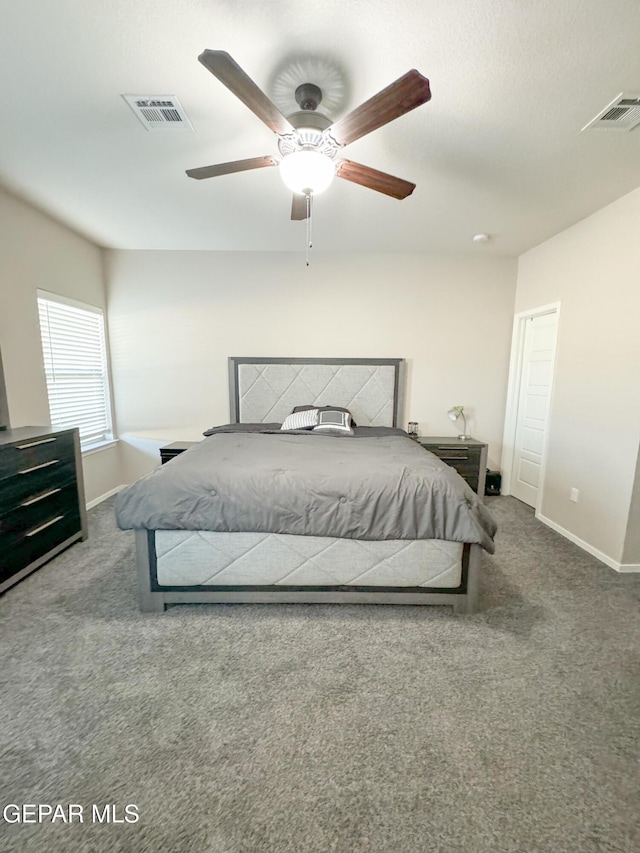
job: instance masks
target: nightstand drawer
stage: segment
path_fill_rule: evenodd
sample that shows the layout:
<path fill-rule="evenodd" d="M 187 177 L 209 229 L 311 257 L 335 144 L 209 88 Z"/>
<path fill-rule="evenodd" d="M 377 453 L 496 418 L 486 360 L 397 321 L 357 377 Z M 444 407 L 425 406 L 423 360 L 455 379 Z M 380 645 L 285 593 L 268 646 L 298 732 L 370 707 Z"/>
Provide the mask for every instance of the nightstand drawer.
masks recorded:
<path fill-rule="evenodd" d="M 437 445 L 422 445 L 435 455 L 451 464 L 455 462 L 477 464 L 480 458 L 481 449 L 477 447 Z"/>
<path fill-rule="evenodd" d="M 418 441 L 424 449 L 432 453 L 456 471 L 476 493 L 482 494 L 484 490 L 484 474 L 486 463 L 487 445 L 474 439 L 452 441 L 446 438 L 436 437 L 419 437 Z"/>
<path fill-rule="evenodd" d="M 174 442 L 168 445 L 161 447 L 160 450 L 161 464 L 164 464 L 187 450 L 199 442 L 191 441 L 182 441 L 178 442 Z"/>
<path fill-rule="evenodd" d="M 462 472 L 458 471 L 461 477 L 463 478 L 473 491 L 478 493 L 479 489 L 479 478 L 477 472 L 473 474 L 463 474 Z"/>
<path fill-rule="evenodd" d="M 479 457 L 476 461 L 470 460 L 447 460 L 440 457 L 442 461 L 446 461 L 449 466 L 453 468 L 464 478 L 472 476 L 477 476 L 478 472 Z"/>

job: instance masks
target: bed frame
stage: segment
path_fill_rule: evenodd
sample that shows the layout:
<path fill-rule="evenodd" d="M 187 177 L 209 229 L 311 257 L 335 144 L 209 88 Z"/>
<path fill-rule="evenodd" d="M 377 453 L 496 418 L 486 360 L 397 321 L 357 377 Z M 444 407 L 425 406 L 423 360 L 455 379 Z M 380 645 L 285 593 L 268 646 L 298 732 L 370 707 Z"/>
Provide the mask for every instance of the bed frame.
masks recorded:
<path fill-rule="evenodd" d="M 359 426 L 398 426 L 401 422 L 404 406 L 404 386 L 405 364 L 403 359 L 344 359 L 231 357 L 229 361 L 230 422 L 282 422 L 295 405 L 308 404 L 344 406 L 350 410 Z M 162 586 L 158 581 L 154 530 L 135 530 L 139 607 L 144 612 L 161 612 L 168 604 L 189 603 L 336 603 L 434 605 L 451 605 L 457 613 L 472 613 L 476 610 L 481 549 L 477 544 L 466 543 L 462 549 L 460 586 L 453 588 L 427 587 L 343 586 L 226 586 L 222 585 Z"/>

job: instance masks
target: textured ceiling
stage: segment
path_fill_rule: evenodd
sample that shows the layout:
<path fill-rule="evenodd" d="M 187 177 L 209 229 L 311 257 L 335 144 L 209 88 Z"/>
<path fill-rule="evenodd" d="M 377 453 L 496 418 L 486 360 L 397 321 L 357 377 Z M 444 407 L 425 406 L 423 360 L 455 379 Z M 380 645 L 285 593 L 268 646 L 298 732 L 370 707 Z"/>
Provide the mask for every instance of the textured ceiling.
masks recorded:
<path fill-rule="evenodd" d="M 0 41 L 0 72 L 3 80 L 0 183 L 46 210 L 106 248 L 304 251 L 305 223 L 289 221 L 291 198 L 275 168 L 197 181 L 186 178 L 184 169 L 248 157 L 277 154 L 277 138 L 196 60 L 204 48 L 226 50 L 272 98 L 279 71 L 292 62 L 329 63 L 342 71 L 344 87 L 340 114 L 346 113 L 414 66 L 431 80 L 432 101 L 347 147 L 345 156 L 417 183 L 417 190 L 402 202 L 338 179 L 316 202 L 313 219 L 314 251 L 357 251 L 519 254 L 640 185 L 640 128 L 628 133 L 579 130 L 621 91 L 640 92 L 640 3 L 636 0 L 531 0 L 506 4 L 503 0 L 325 0 L 315 3 L 280 0 L 22 0 L 4 5 Z M 176 94 L 194 125 L 195 132 L 147 133 L 120 96 L 124 94 Z M 490 243 L 478 246 L 471 238 L 478 231 L 492 234 Z"/>

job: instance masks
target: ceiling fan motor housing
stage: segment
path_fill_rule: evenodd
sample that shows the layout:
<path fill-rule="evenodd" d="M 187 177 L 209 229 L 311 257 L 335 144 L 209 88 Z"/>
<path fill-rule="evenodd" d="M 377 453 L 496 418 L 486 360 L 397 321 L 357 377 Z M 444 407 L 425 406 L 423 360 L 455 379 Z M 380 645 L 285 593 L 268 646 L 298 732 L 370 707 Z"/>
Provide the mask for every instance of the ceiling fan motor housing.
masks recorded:
<path fill-rule="evenodd" d="M 295 100 L 302 110 L 306 110 L 315 111 L 322 100 L 322 93 L 320 89 L 317 85 L 310 83 L 304 83 L 297 87 L 295 91 Z"/>

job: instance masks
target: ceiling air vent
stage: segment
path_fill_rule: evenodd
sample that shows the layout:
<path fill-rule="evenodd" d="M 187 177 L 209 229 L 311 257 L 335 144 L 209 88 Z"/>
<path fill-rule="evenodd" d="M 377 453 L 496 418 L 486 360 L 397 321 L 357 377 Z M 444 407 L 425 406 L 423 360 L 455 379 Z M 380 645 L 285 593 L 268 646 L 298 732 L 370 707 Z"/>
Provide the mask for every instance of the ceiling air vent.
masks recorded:
<path fill-rule="evenodd" d="M 177 98 L 171 95 L 121 95 L 146 129 L 151 131 L 186 130 L 193 131 L 193 127 Z"/>
<path fill-rule="evenodd" d="M 640 123 L 640 94 L 621 93 L 581 130 L 598 129 L 625 131 L 630 131 Z"/>

